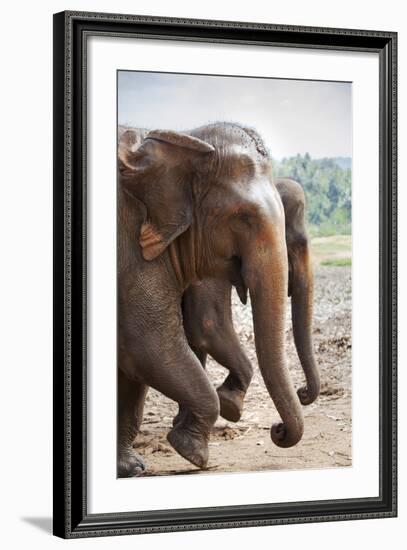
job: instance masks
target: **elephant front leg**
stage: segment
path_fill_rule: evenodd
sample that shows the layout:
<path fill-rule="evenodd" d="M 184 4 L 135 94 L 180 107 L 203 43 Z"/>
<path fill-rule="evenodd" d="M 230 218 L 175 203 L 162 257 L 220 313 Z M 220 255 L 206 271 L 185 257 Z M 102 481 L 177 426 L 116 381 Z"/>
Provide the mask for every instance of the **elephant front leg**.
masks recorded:
<path fill-rule="evenodd" d="M 196 344 L 193 349 L 199 349 L 200 354 L 209 354 L 222 366 L 229 370 L 229 374 L 222 384 L 217 389 L 220 405 L 220 415 L 229 421 L 236 422 L 241 418 L 245 396 L 253 375 L 253 370 L 250 362 L 242 349 L 232 323 L 231 316 L 227 319 L 219 315 L 215 307 L 212 312 L 212 317 L 206 316 L 201 324 L 200 345 Z"/>
<path fill-rule="evenodd" d="M 135 452 L 133 448 L 133 443 L 141 425 L 144 404 L 147 387 L 143 384 L 130 380 L 119 369 L 118 376 L 118 429 L 117 452 L 117 473 L 118 477 L 129 477 L 138 476 L 144 473 L 146 466 L 142 457 Z"/>
<path fill-rule="evenodd" d="M 252 367 L 248 359 L 238 343 L 236 335 L 224 334 L 222 330 L 218 336 L 209 338 L 206 342 L 205 347 L 209 354 L 220 364 L 230 371 L 230 373 L 221 385 L 217 389 L 220 405 L 220 415 L 227 420 L 237 422 L 241 417 L 243 411 L 244 399 L 252 377 Z M 181 421 L 188 411 L 180 405 L 178 414 L 174 417 L 173 422 L 174 426 Z M 207 352 L 191 346 L 198 358 L 204 357 L 206 359 L 201 363 L 204 370 L 206 360 Z"/>
<path fill-rule="evenodd" d="M 207 354 L 204 350 L 197 348 L 196 348 L 191 345 L 191 348 L 199 360 L 201 364 L 203 369 L 205 369 L 206 368 L 206 364 Z M 176 415 L 173 419 L 173 426 L 174 426 L 180 422 L 185 418 L 188 413 L 187 409 L 183 406 L 179 404 L 179 409 L 177 414 Z"/>
<path fill-rule="evenodd" d="M 215 279 L 210 279 L 197 286 L 190 289 L 184 294 L 183 311 L 185 332 L 190 346 L 200 360 L 204 368 L 207 354 L 211 355 L 218 363 L 231 372 L 217 390 L 220 403 L 220 413 L 223 418 L 235 422 L 239 420 L 242 414 L 244 398 L 251 381 L 253 371 L 250 363 L 241 346 L 233 325 L 231 307 L 231 284 L 227 281 Z M 175 421 L 179 419 L 178 414 Z"/>
<path fill-rule="evenodd" d="M 199 468 L 206 468 L 209 459 L 208 444 L 211 430 L 219 414 L 219 399 L 202 366 L 185 341 L 179 344 L 174 351 L 167 356 L 162 353 L 145 373 L 145 379 L 149 385 L 178 403 L 182 412 L 178 421 L 167 435 L 167 439 L 174 449 L 183 457 Z"/>
<path fill-rule="evenodd" d="M 220 404 L 220 413 L 222 417 L 233 422 L 237 422 L 241 417 L 243 411 L 244 399 L 248 388 L 250 384 L 253 372 L 251 364 L 242 349 L 233 328 L 233 327 L 224 334 L 220 333 L 210 341 L 209 353 L 215 360 L 229 370 L 229 374 L 222 384 L 217 388 Z"/>

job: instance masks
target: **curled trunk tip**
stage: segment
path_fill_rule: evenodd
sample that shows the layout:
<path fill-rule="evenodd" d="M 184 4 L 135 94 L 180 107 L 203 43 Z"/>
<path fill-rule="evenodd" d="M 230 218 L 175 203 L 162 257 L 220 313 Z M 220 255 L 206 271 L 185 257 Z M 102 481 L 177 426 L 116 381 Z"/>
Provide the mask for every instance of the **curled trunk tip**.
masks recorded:
<path fill-rule="evenodd" d="M 301 439 L 303 435 L 304 430 L 304 426 L 302 418 L 297 418 L 297 422 L 293 425 L 289 426 L 285 423 L 282 422 L 273 424 L 271 428 L 271 438 L 274 444 L 282 448 L 288 448 L 293 446 L 297 444 Z"/>
<path fill-rule="evenodd" d="M 303 387 L 298 389 L 297 393 L 301 404 L 305 406 L 311 404 L 318 398 L 320 391 L 320 382 L 318 373 L 313 373 L 314 378 L 313 382 Z"/>

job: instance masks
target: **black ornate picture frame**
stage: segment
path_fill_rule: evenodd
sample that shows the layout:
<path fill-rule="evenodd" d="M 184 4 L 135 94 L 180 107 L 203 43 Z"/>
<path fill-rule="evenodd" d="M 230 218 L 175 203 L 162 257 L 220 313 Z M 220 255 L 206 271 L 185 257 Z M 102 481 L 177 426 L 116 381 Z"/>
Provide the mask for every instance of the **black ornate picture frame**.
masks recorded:
<path fill-rule="evenodd" d="M 54 16 L 54 535 L 65 538 L 256 526 L 296 523 L 394 517 L 397 513 L 397 399 L 396 395 L 397 335 L 397 229 L 396 225 L 397 129 L 397 34 L 392 32 L 288 26 L 264 24 L 77 12 L 62 12 Z M 133 512 L 88 513 L 87 496 L 87 309 L 87 288 L 86 101 L 87 37 L 101 34 L 120 37 L 133 36 L 166 40 L 193 41 L 226 43 L 375 53 L 379 55 L 379 134 L 379 178 L 380 276 L 379 317 L 380 421 L 379 478 L 380 495 L 376 498 L 361 496 L 353 499 L 228 506 Z"/>

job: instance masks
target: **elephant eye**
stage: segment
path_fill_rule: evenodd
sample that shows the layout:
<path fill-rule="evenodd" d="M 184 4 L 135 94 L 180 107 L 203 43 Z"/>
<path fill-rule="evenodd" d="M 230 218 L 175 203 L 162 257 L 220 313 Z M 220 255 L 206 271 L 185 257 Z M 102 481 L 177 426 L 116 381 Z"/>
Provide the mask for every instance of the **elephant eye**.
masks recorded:
<path fill-rule="evenodd" d="M 250 225 L 252 221 L 252 215 L 247 212 L 243 212 L 238 214 L 239 220 L 243 223 L 247 225 Z"/>
<path fill-rule="evenodd" d="M 247 231 L 252 225 L 252 217 L 249 212 L 239 211 L 232 215 L 230 219 L 230 225 L 232 230 L 236 232 L 240 232 Z"/>

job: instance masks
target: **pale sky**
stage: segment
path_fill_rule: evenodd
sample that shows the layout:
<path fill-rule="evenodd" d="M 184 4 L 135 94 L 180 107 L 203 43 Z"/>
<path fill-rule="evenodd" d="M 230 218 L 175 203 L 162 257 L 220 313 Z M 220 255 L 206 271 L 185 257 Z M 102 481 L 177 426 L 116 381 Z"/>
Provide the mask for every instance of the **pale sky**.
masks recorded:
<path fill-rule="evenodd" d="M 273 156 L 278 159 L 308 152 L 314 158 L 343 156 L 352 157 L 352 106 L 351 83 L 235 77 L 118 71 L 118 124 L 155 129 L 188 130 L 211 122 L 222 121 L 238 122 L 253 127 L 261 134 Z"/>

